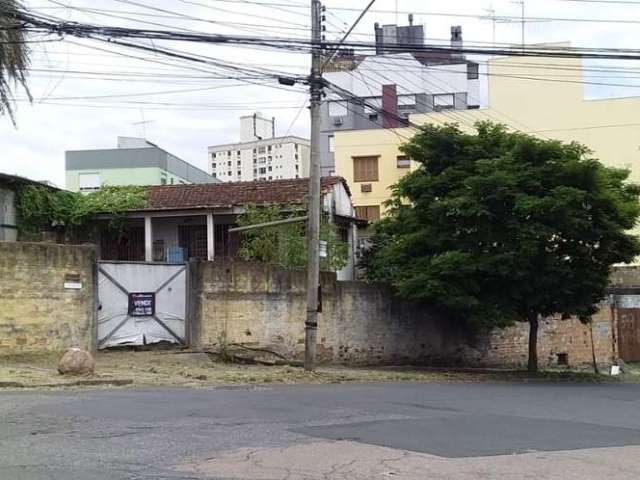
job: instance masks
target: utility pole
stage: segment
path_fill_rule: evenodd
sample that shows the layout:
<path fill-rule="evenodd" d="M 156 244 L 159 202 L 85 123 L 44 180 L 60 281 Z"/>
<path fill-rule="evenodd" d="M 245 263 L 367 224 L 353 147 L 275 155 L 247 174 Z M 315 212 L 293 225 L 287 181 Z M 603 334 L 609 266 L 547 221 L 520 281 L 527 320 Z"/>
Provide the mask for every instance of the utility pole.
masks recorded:
<path fill-rule="evenodd" d="M 314 370 L 316 365 L 316 354 L 318 315 L 319 265 L 320 195 L 320 184 L 321 180 L 320 161 L 320 107 L 322 99 L 322 59 L 321 36 L 321 5 L 319 0 L 311 0 L 311 21 L 312 63 L 309 81 L 310 89 L 311 143 L 309 186 L 307 234 L 307 308 L 305 324 L 305 352 L 304 369 L 310 371 Z"/>

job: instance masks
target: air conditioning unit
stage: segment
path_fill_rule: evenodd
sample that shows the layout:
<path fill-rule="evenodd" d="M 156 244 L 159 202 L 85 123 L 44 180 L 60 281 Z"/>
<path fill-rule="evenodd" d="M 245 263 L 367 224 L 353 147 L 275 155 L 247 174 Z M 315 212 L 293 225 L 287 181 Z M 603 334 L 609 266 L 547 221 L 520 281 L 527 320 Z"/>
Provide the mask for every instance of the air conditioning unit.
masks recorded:
<path fill-rule="evenodd" d="M 333 125 L 335 126 L 339 126 L 343 125 L 343 118 L 341 117 L 334 117 L 333 120 Z"/>
<path fill-rule="evenodd" d="M 368 193 L 372 192 L 372 185 L 370 184 L 361 184 L 361 192 L 364 193 Z"/>

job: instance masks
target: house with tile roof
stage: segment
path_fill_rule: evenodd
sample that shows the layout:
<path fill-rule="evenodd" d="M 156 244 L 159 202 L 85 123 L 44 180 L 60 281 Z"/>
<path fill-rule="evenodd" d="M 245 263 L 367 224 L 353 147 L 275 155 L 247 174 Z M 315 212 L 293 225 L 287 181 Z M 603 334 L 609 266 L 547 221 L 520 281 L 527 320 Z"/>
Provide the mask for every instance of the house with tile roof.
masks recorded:
<path fill-rule="evenodd" d="M 238 215 L 244 213 L 249 205 L 267 206 L 280 205 L 284 208 L 306 208 L 310 180 L 303 178 L 266 181 L 212 183 L 150 186 L 147 191 L 147 205 L 143 208 L 125 212 L 124 228 L 117 232 L 112 229 L 101 229 L 98 242 L 100 259 L 107 261 L 134 261 L 179 263 L 194 259 L 214 261 L 218 258 L 234 257 L 238 250 L 240 238 L 238 233 L 229 231 L 235 226 Z M 351 199 L 351 193 L 345 180 L 336 176 L 321 178 L 322 209 L 338 227 L 341 237 L 349 246 L 349 263 L 338 274 L 338 280 L 354 280 L 355 253 L 357 242 L 357 221 Z"/>

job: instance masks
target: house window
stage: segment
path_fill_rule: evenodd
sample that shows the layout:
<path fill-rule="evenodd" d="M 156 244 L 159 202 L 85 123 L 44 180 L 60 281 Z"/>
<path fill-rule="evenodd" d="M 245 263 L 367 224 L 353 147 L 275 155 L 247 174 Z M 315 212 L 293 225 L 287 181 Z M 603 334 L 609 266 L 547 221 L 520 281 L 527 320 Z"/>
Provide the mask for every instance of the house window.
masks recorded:
<path fill-rule="evenodd" d="M 335 152 L 335 139 L 334 135 L 329 135 L 328 138 L 328 148 L 329 152 Z"/>
<path fill-rule="evenodd" d="M 354 182 L 370 182 L 379 180 L 378 173 L 378 156 L 370 156 L 366 157 L 353 157 L 354 167 Z"/>
<path fill-rule="evenodd" d="M 397 168 L 409 168 L 410 166 L 410 160 L 408 156 L 404 155 L 401 155 L 397 156 Z"/>
<path fill-rule="evenodd" d="M 101 185 L 100 174 L 98 173 L 80 173 L 78 177 L 79 187 L 80 192 L 88 191 L 94 191 L 99 189 Z"/>
<path fill-rule="evenodd" d="M 376 221 L 380 219 L 380 206 L 376 205 L 377 206 L 356 206 L 355 208 L 356 214 L 356 218 L 369 221 Z"/>
<path fill-rule="evenodd" d="M 437 111 L 455 109 L 455 101 L 454 94 L 438 94 L 433 96 L 434 111 L 435 110 Z"/>

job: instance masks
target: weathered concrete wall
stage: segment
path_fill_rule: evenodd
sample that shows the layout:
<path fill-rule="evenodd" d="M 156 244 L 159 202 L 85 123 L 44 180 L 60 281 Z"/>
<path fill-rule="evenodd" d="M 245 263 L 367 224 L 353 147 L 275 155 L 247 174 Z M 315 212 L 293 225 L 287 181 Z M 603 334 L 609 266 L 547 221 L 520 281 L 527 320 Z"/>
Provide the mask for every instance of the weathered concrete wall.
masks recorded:
<path fill-rule="evenodd" d="M 61 351 L 71 346 L 93 349 L 95 345 L 94 278 L 96 256 L 94 247 L 68 246 L 44 243 L 0 242 L 0 355 L 23 353 Z M 71 288 L 77 280 L 81 288 Z"/>
<path fill-rule="evenodd" d="M 391 296 L 388 289 L 359 282 L 336 282 L 334 276 L 326 274 L 323 278 L 322 311 L 319 318 L 318 355 L 322 361 L 355 364 L 388 364 L 419 363 L 441 365 L 484 365 L 507 366 L 525 365 L 527 360 L 528 324 L 520 324 L 479 337 L 470 334 L 450 319 L 446 319 L 423 307 Z M 227 264 L 200 262 L 191 264 L 192 307 L 192 342 L 195 347 L 217 348 L 222 342 L 272 350 L 290 358 L 300 358 L 304 349 L 305 277 L 303 272 L 286 272 L 270 266 L 235 262 Z M 556 365 L 560 354 L 567 354 L 568 363 L 573 366 L 592 363 L 591 334 L 589 326 L 572 319 L 563 321 L 542 321 L 540 327 L 539 359 L 541 365 Z M 593 322 L 594 343 L 598 363 L 610 363 L 612 358 L 611 316 L 606 303 Z"/>

